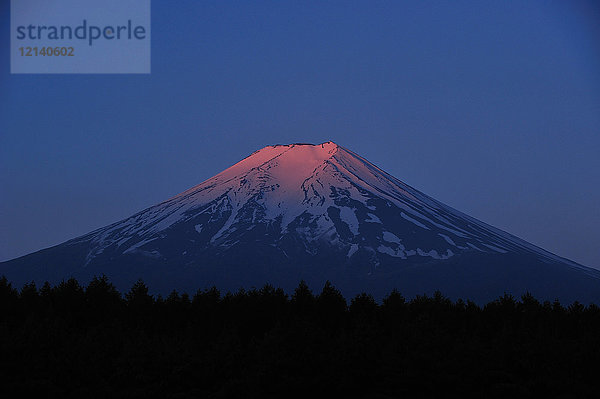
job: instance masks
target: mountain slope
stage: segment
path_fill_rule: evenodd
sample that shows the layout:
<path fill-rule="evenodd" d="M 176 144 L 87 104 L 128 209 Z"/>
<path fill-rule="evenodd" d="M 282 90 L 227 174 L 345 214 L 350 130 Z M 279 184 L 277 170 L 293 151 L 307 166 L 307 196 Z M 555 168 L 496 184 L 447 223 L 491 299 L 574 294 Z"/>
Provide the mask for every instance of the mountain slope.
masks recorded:
<path fill-rule="evenodd" d="M 96 274 L 105 273 L 123 287 L 141 277 L 158 290 L 189 289 L 215 284 L 228 289 L 263 285 L 266 281 L 290 289 L 301 277 L 317 286 L 330 279 L 349 295 L 366 289 L 378 296 L 395 287 L 410 295 L 440 289 L 449 295 L 487 299 L 509 291 L 519 294 L 527 290 L 549 298 L 593 300 L 600 297 L 600 273 L 557 256 L 457 211 L 410 187 L 354 153 L 332 142 L 317 145 L 297 144 L 265 147 L 208 180 L 172 198 L 118 222 L 57 246 L 0 265 L 0 272 L 18 281 L 64 278 L 73 275 L 85 280 Z"/>

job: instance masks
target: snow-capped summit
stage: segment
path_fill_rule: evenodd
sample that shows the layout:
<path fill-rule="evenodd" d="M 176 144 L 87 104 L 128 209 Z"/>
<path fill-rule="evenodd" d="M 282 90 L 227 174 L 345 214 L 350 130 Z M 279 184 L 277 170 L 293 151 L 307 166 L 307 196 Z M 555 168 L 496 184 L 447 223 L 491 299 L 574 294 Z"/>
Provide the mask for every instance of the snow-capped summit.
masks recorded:
<path fill-rule="evenodd" d="M 319 145 L 305 144 L 276 145 L 265 147 L 213 177 L 167 201 L 139 213 L 125 220 L 94 232 L 80 239 L 93 243 L 87 262 L 108 248 L 115 247 L 119 252 L 161 255 L 160 240 L 180 226 L 194 224 L 189 239 L 194 245 L 183 257 L 191 257 L 197 247 L 228 249 L 254 235 L 253 230 L 260 226 L 271 233 L 267 239 L 263 233 L 260 240 L 284 252 L 285 237 L 290 235 L 301 242 L 308 253 L 317 253 L 309 244 L 316 241 L 344 251 L 347 257 L 355 256 L 359 250 L 371 252 L 374 265 L 387 256 L 405 259 L 412 256 L 445 259 L 463 251 L 497 252 L 528 251 L 542 258 L 556 258 L 550 254 L 525 242 L 466 216 L 428 197 L 384 172 L 360 156 L 330 141 Z"/>
<path fill-rule="evenodd" d="M 392 288 L 424 292 L 436 289 L 460 296 L 484 295 L 488 286 L 492 288 L 491 296 L 513 290 L 534 290 L 539 284 L 547 290 L 556 270 L 578 281 L 598 283 L 599 273 L 550 253 L 444 205 L 388 174 L 357 154 L 330 141 L 318 145 L 300 143 L 268 146 L 255 152 L 226 170 L 170 199 L 140 212 L 126 219 L 50 249 L 9 262 L 6 266 L 29 263 L 28 259 L 50 263 L 60 260 L 62 266 L 69 265 L 63 274 L 90 277 L 103 272 L 124 284 L 143 276 L 151 286 L 153 282 L 168 289 L 217 284 L 229 288 L 270 283 L 288 288 L 303 278 L 318 285 L 328 278 L 350 293 L 367 289 L 379 295 Z M 540 267 L 543 275 L 533 276 L 531 271 Z"/>

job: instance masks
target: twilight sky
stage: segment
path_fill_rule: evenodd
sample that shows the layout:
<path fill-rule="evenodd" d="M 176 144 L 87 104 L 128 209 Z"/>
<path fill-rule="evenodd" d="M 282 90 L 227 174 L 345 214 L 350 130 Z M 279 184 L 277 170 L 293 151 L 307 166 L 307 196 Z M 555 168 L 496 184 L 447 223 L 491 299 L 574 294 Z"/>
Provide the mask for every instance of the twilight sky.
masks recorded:
<path fill-rule="evenodd" d="M 152 75 L 9 75 L 9 1 L 0 3 L 0 262 L 53 245 L 121 219 L 199 183 L 260 148 L 277 143 L 333 141 L 356 152 L 408 184 L 449 205 L 555 253 L 592 267 L 600 268 L 600 5 L 593 1 L 543 1 L 511 2 L 343 1 L 337 2 L 152 0 Z"/>

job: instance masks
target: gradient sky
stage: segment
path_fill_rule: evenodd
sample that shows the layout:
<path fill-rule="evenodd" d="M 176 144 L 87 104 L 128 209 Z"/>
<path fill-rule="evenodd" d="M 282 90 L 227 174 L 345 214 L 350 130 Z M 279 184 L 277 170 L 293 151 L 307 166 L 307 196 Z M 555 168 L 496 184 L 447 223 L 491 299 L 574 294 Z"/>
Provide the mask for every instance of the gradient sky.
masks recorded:
<path fill-rule="evenodd" d="M 9 1 L 0 4 L 0 261 L 59 243 L 121 219 L 198 184 L 261 147 L 277 143 L 333 141 L 356 152 L 407 183 L 449 205 L 555 253 L 592 267 L 600 268 L 600 7 L 592 1 L 461 2 L 342 1 L 336 2 L 152 0 L 152 75 L 9 75 Z"/>

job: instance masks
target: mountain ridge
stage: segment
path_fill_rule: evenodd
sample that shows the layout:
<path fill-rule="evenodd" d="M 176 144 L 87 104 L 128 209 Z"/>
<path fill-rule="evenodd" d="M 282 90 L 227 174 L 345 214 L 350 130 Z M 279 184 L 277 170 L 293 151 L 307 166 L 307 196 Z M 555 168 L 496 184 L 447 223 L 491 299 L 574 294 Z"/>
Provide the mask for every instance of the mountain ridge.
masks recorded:
<path fill-rule="evenodd" d="M 160 282 L 161 273 L 172 276 L 175 282 L 221 283 L 229 288 L 268 282 L 291 284 L 292 277 L 304 277 L 318 284 L 327 278 L 358 291 L 366 280 L 390 279 L 410 289 L 410 281 L 405 278 L 414 267 L 424 270 L 430 265 L 456 264 L 457 270 L 471 265 L 474 259 L 494 259 L 489 263 L 499 262 L 494 273 L 504 273 L 499 258 L 525 264 L 558 265 L 561 272 L 580 274 L 591 278 L 591 292 L 600 280 L 600 272 L 560 257 L 454 209 L 417 190 L 384 171 L 361 156 L 331 141 L 318 144 L 299 143 L 268 146 L 254 152 L 229 168 L 177 195 L 124 219 L 43 251 L 48 259 L 59 258 L 67 265 L 64 275 L 79 275 L 89 279 L 93 273 L 107 272 L 118 279 L 130 272 Z M 30 273 L 34 278 L 41 274 L 27 259 L 30 255 L 0 264 L 0 270 L 17 276 Z M 526 278 L 532 288 L 539 286 L 533 275 Z M 72 253 L 66 256 L 57 256 L 59 252 Z M 503 289 L 511 291 L 510 282 Z M 379 284 L 389 288 L 388 281 Z M 502 287 L 493 290 L 502 294 Z M 375 287 L 372 292 L 384 290 Z"/>

